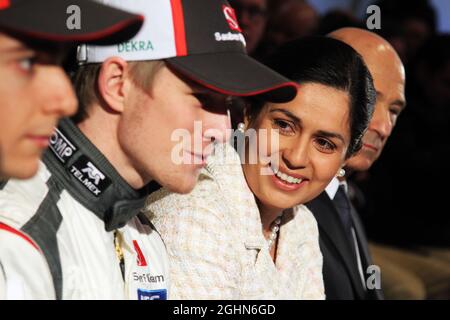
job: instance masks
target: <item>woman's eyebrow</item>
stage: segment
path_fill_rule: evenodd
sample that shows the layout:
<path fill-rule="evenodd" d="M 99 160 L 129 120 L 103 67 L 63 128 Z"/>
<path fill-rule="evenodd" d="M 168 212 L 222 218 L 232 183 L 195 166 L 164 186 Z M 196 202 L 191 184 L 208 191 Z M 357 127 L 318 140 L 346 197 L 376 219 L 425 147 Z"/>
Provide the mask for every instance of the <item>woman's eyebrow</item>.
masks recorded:
<path fill-rule="evenodd" d="M 330 138 L 335 138 L 340 140 L 344 143 L 346 142 L 345 141 L 344 137 L 340 134 L 339 133 L 322 130 L 318 130 L 316 133 L 317 136 L 320 136 Z M 300 126 L 301 126 L 302 122 L 302 120 L 298 117 L 288 110 L 284 109 L 277 108 L 269 111 L 270 113 L 275 112 L 280 112 L 284 114 L 288 117 L 290 118 Z"/>
<path fill-rule="evenodd" d="M 321 130 L 318 130 L 316 133 L 317 136 L 325 137 L 330 138 L 336 138 L 340 140 L 344 143 L 345 143 L 345 141 L 342 135 L 338 133 Z"/>
<path fill-rule="evenodd" d="M 269 111 L 270 113 L 275 112 L 280 112 L 284 114 L 288 117 L 290 118 L 299 125 L 303 124 L 302 123 L 301 119 L 295 115 L 291 112 L 285 109 L 276 108 Z"/>

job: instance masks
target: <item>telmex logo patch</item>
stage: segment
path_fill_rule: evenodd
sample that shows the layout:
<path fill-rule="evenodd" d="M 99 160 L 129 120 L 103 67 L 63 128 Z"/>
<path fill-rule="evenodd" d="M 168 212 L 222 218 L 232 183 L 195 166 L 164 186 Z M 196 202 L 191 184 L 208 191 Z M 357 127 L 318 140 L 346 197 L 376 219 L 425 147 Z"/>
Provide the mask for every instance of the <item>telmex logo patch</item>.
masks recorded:
<path fill-rule="evenodd" d="M 111 185 L 111 181 L 104 173 L 99 170 L 87 156 L 81 155 L 70 168 L 70 173 L 87 189 L 96 196 L 99 196 L 105 189 Z"/>

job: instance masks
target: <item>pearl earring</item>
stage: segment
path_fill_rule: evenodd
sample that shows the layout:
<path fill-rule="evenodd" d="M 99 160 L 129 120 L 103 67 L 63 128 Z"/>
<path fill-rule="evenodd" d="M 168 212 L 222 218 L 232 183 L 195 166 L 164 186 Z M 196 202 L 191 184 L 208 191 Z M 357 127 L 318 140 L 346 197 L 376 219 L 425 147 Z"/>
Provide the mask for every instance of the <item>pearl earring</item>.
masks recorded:
<path fill-rule="evenodd" d="M 341 170 L 340 168 L 337 174 L 337 177 L 341 177 L 340 178 L 344 177 L 346 172 L 345 173 L 345 169 L 341 168 Z"/>
<path fill-rule="evenodd" d="M 237 131 L 238 130 L 243 133 L 245 132 L 245 124 L 242 122 L 240 122 L 237 127 Z"/>

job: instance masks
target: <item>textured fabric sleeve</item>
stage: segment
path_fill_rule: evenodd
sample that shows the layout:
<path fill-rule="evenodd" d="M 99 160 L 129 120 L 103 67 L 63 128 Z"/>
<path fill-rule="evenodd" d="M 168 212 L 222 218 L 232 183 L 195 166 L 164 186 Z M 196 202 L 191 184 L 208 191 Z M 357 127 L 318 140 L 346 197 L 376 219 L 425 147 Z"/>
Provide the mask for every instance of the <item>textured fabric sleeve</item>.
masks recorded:
<path fill-rule="evenodd" d="M 46 260 L 40 251 L 22 237 L 8 231 L 0 230 L 0 261 L 1 265 L 0 274 L 0 299 L 22 300 L 27 299 L 55 299 L 55 293 L 52 278 Z"/>
<path fill-rule="evenodd" d="M 305 267 L 305 283 L 303 293 L 302 295 L 304 300 L 321 300 L 325 299 L 325 294 L 322 270 L 323 266 L 323 259 L 319 244 L 319 235 L 317 223 L 314 217 L 310 211 L 304 207 L 305 211 L 303 221 L 305 228 L 304 232 L 307 235 L 303 253 L 303 258 L 306 262 Z"/>
<path fill-rule="evenodd" d="M 238 257 L 234 256 L 233 241 L 237 240 L 233 234 L 229 223 L 222 218 L 223 214 L 214 211 L 214 206 L 195 205 L 185 207 L 171 208 L 168 213 L 167 206 L 163 216 L 155 221 L 155 226 L 160 233 L 166 245 L 170 259 L 171 291 L 171 299 L 239 299 L 239 282 L 240 270 Z"/>
<path fill-rule="evenodd" d="M 302 284 L 300 288 L 301 289 L 300 298 L 306 300 L 321 300 L 325 299 L 325 290 L 323 282 L 323 273 L 322 275 L 323 260 L 322 253 L 319 246 L 319 232 L 316 220 L 310 210 L 305 206 L 301 205 L 296 208 L 298 214 L 297 219 L 296 229 L 301 231 L 300 239 L 296 239 L 301 243 L 299 261 L 301 261 Z"/>

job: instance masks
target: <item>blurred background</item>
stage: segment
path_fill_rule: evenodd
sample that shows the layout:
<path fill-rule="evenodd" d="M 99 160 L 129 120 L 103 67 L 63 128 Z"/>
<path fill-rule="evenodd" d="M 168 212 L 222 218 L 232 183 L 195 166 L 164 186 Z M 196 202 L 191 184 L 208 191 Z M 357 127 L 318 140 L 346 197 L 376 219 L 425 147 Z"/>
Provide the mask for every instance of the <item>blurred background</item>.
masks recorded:
<path fill-rule="evenodd" d="M 447 206 L 447 196 L 450 200 L 450 4 L 448 0 L 254 0 L 229 0 L 230 4 L 234 7 L 246 40 L 249 54 L 261 60 L 282 44 L 290 40 L 311 35 L 323 35 L 342 27 L 352 26 L 366 29 L 367 7 L 373 4 L 378 5 L 381 13 L 381 28 L 373 31 L 388 40 L 397 51 L 406 68 L 406 94 L 407 106 L 400 116 L 396 126 L 381 156 L 369 171 L 355 173 L 351 178 L 351 197 L 365 225 L 371 245 L 374 263 L 381 267 L 383 288 L 387 299 L 450 299 L 450 210 Z"/>

